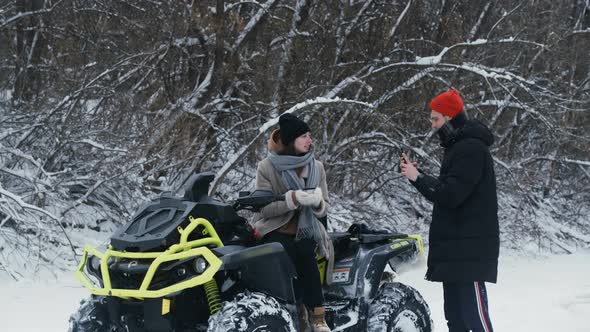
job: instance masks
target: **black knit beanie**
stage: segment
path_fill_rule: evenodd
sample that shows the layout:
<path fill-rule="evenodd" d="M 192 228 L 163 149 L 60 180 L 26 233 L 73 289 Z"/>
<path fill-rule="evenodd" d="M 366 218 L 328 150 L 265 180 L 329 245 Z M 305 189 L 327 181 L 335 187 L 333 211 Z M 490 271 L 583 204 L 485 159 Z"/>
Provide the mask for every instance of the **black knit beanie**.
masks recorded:
<path fill-rule="evenodd" d="M 279 117 L 279 121 L 280 135 L 282 143 L 287 146 L 294 141 L 298 137 L 310 131 L 309 127 L 306 123 L 295 116 L 289 113 L 285 113 Z"/>

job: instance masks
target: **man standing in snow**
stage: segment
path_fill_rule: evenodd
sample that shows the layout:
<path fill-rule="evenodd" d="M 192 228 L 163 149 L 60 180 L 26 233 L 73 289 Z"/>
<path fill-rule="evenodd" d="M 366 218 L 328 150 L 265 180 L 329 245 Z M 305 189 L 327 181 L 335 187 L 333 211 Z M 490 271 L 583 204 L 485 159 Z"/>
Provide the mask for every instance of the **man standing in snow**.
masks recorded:
<path fill-rule="evenodd" d="M 468 120 L 463 110 L 463 101 L 457 91 L 451 90 L 438 95 L 430 102 L 432 128 L 436 129 L 444 152 L 440 175 L 435 177 L 420 173 L 406 154 L 402 155 L 401 172 L 420 193 L 433 203 L 432 223 L 429 234 L 429 249 L 426 279 L 443 283 L 445 318 L 450 332 L 482 331 L 492 332 L 492 325 L 489 317 L 485 282 L 496 282 L 499 250 L 499 229 L 497 213 L 496 183 L 493 160 L 488 148 L 494 141 L 492 133 L 484 124 L 475 120 Z"/>

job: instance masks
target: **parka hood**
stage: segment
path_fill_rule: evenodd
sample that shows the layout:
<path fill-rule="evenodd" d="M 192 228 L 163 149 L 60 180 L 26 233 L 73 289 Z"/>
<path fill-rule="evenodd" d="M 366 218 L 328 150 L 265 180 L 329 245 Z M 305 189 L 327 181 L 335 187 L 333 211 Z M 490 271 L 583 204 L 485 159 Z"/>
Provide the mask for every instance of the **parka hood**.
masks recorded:
<path fill-rule="evenodd" d="M 475 138 L 480 140 L 484 142 L 487 146 L 491 146 L 494 142 L 494 137 L 492 133 L 488 127 L 480 121 L 476 120 L 467 120 L 464 127 L 460 129 L 457 133 L 456 139 L 459 140 L 467 138 Z"/>
<path fill-rule="evenodd" d="M 494 142 L 494 138 L 492 133 L 487 126 L 478 120 L 465 120 L 460 128 L 452 130 L 447 129 L 446 131 L 439 129 L 438 133 L 441 141 L 441 146 L 446 148 L 463 139 L 474 138 L 479 140 L 488 146 L 491 146 Z"/>

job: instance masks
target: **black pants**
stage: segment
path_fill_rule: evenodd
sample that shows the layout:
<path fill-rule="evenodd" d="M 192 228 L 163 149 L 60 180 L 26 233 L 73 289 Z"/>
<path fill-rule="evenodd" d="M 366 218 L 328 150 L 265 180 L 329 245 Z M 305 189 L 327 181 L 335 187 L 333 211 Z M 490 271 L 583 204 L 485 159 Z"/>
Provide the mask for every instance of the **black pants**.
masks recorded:
<path fill-rule="evenodd" d="M 488 312 L 488 307 L 487 294 L 484 282 L 443 282 L 444 298 L 444 310 L 449 332 L 466 332 L 470 331 L 477 332 L 493 332 Z"/>
<path fill-rule="evenodd" d="M 305 239 L 296 241 L 294 236 L 279 233 L 275 231 L 264 236 L 263 241 L 265 243 L 277 242 L 282 244 L 294 265 L 298 276 L 294 284 L 294 290 L 297 301 L 302 301 L 310 311 L 316 307 L 323 306 L 323 294 L 320 276 L 315 254 L 316 244 L 312 239 Z"/>

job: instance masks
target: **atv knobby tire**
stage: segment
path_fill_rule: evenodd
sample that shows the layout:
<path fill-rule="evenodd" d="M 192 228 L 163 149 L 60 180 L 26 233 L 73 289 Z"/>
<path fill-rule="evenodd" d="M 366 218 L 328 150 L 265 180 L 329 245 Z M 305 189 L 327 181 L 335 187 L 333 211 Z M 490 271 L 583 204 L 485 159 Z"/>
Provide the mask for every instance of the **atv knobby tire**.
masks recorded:
<path fill-rule="evenodd" d="M 92 296 L 88 298 L 81 300 L 79 310 L 70 316 L 69 323 L 69 332 L 109 332 L 118 331 L 118 330 L 109 326 L 108 314 L 107 310 L 97 297 Z"/>
<path fill-rule="evenodd" d="M 403 284 L 397 283 L 385 283 L 380 287 L 376 296 L 370 305 L 369 309 L 368 332 L 432 332 L 432 322 L 428 306 L 420 294 L 413 288 Z"/>
<path fill-rule="evenodd" d="M 252 332 L 296 332 L 291 314 L 275 299 L 262 293 L 257 293 L 245 292 L 237 295 L 233 301 L 224 302 L 221 310 L 209 318 L 208 332 L 224 332 L 229 331 Z"/>

